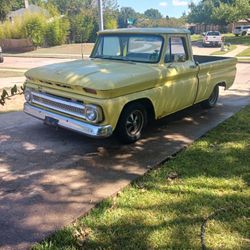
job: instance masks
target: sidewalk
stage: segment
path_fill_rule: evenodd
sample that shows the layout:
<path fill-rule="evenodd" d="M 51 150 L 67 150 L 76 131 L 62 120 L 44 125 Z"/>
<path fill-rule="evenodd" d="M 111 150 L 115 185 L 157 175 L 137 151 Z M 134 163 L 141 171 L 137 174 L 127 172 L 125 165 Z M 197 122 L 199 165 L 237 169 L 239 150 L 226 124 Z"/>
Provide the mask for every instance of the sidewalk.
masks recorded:
<path fill-rule="evenodd" d="M 236 49 L 233 50 L 225 54 L 226 56 L 230 57 L 234 57 L 236 56 L 243 51 L 249 47 L 245 45 L 237 45 Z M 246 58 L 248 58 L 247 56 Z"/>

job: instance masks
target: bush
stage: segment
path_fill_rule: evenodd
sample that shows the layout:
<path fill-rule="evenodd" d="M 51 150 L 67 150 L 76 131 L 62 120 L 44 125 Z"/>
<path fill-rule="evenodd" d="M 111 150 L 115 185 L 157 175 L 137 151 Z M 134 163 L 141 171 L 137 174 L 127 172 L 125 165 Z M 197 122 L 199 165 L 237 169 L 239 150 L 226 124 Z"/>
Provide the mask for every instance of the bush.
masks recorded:
<path fill-rule="evenodd" d="M 17 39 L 24 38 L 25 36 L 22 29 L 22 22 L 20 18 L 17 18 L 15 22 L 16 23 L 12 23 L 8 21 L 7 21 L 2 24 L 0 24 L 0 39 L 5 39 L 3 38 L 10 39 Z"/>
<path fill-rule="evenodd" d="M 67 18 L 62 18 L 58 15 L 52 18 L 48 18 L 48 16 L 44 14 L 36 14 L 28 13 L 21 17 L 15 18 L 14 22 L 5 21 L 3 24 L 0 24 L 0 39 L 11 39 L 30 38 L 35 46 L 39 46 L 46 45 L 52 46 L 59 45 L 65 42 L 67 38 L 69 31 L 69 22 Z"/>
<path fill-rule="evenodd" d="M 24 17 L 23 28 L 23 29 L 25 36 L 25 38 L 31 38 L 32 41 L 35 46 L 40 46 L 44 44 L 44 42 L 46 19 L 44 15 L 40 14 L 29 14 Z"/>
<path fill-rule="evenodd" d="M 69 30 L 69 21 L 67 20 L 69 19 L 56 17 L 50 21 L 47 25 L 45 35 L 46 44 L 49 46 L 54 46 L 63 44 L 66 41 Z"/>

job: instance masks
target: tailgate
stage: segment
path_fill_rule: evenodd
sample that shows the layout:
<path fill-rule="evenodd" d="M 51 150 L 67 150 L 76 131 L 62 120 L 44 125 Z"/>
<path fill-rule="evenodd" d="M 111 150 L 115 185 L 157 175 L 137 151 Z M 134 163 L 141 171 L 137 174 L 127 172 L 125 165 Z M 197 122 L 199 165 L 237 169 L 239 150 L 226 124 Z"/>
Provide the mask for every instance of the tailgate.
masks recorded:
<path fill-rule="evenodd" d="M 207 41 L 212 42 L 221 42 L 221 37 L 219 36 L 207 36 Z"/>

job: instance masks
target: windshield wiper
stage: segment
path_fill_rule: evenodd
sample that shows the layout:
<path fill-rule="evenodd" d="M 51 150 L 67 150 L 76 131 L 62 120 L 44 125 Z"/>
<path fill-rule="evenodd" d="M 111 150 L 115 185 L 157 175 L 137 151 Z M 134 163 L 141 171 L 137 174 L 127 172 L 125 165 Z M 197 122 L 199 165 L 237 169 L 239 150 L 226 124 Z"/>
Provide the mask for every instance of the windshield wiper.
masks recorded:
<path fill-rule="evenodd" d="M 108 59 L 121 61 L 130 63 L 134 63 L 135 65 L 135 62 L 131 60 L 129 60 L 123 57 L 109 56 L 95 56 L 91 58 L 96 59 L 96 58 L 101 59 Z"/>

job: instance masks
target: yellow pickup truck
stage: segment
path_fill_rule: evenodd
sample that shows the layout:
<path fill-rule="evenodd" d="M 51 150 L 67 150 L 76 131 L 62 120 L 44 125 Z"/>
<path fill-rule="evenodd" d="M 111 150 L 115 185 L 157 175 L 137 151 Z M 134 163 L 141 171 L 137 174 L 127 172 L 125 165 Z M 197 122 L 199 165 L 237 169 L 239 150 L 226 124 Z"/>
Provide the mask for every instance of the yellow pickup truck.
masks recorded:
<path fill-rule="evenodd" d="M 193 56 L 192 51 L 189 31 L 185 29 L 163 28 L 134 28 L 130 29 L 107 30 L 98 33 L 98 38 L 89 60 L 79 60 L 35 68 L 26 72 L 24 112 L 39 119 L 43 120 L 45 124 L 66 128 L 95 138 L 108 137 L 115 133 L 123 143 L 133 143 L 141 137 L 143 129 L 150 120 L 160 118 L 200 102 L 204 108 L 213 108 L 217 101 L 219 93 L 219 85 L 227 89 L 234 83 L 236 71 L 236 58 L 231 58 L 208 56 Z"/>

